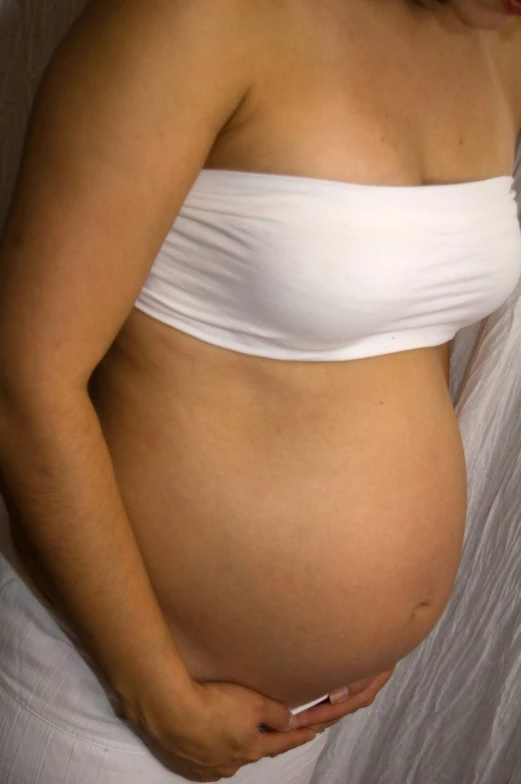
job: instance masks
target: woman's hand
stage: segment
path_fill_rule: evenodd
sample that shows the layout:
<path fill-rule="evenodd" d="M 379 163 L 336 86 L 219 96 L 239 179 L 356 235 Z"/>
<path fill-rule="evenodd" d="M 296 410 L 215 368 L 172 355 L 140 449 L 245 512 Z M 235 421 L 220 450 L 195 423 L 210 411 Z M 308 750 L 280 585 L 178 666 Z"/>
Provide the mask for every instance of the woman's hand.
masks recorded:
<path fill-rule="evenodd" d="M 141 705 L 126 706 L 122 701 L 125 714 L 137 730 L 148 747 L 167 768 L 191 781 L 209 782 L 232 776 L 243 766 L 257 761 L 264 757 L 274 757 L 313 740 L 317 733 L 311 728 L 297 728 L 297 721 L 287 707 L 244 687 L 228 683 L 212 683 L 200 684 L 193 682 L 191 693 L 180 700 L 174 684 L 171 688 L 154 689 L 154 693 L 141 698 Z M 265 732 L 259 729 L 261 724 L 273 731 Z"/>
<path fill-rule="evenodd" d="M 376 676 L 372 676 L 359 681 L 348 687 L 349 695 L 342 700 L 341 689 L 332 693 L 331 698 L 332 702 L 313 707 L 297 715 L 298 726 L 311 728 L 317 732 L 321 732 L 336 723 L 345 716 L 372 705 L 377 695 L 394 673 L 396 665 L 392 669 Z"/>

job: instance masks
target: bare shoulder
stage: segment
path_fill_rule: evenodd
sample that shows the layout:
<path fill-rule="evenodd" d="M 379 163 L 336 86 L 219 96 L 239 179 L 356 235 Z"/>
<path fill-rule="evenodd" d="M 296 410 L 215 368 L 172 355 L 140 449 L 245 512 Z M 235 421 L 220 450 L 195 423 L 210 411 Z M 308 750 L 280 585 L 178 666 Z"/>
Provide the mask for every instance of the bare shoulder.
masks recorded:
<path fill-rule="evenodd" d="M 56 134 L 77 133 L 77 125 L 88 127 L 101 145 L 102 139 L 100 124 L 133 128 L 136 136 L 162 138 L 170 142 L 172 164 L 179 171 L 179 159 L 191 161 L 194 167 L 187 167 L 186 175 L 189 180 L 204 161 L 205 156 L 220 132 L 240 106 L 256 78 L 257 63 L 262 47 L 262 16 L 254 0 L 106 0 L 91 0 L 56 52 L 44 77 L 35 108 L 41 130 L 49 118 L 60 117 L 51 131 Z M 128 168 L 132 159 L 126 146 L 112 144 L 110 158 L 115 165 L 120 150 L 121 168 Z"/>
<path fill-rule="evenodd" d="M 161 44 L 167 44 L 170 51 L 174 51 L 184 43 L 189 48 L 194 36 L 199 39 L 205 36 L 212 49 L 216 46 L 222 50 L 232 45 L 243 44 L 245 49 L 254 41 L 259 32 L 259 21 L 265 17 L 264 7 L 276 5 L 275 0 L 266 0 L 266 4 L 248 0 L 148 0 L 144 2 L 140 0 L 90 0 L 69 36 L 69 40 L 74 40 L 75 32 L 88 31 L 98 37 L 118 27 L 122 40 L 137 31 L 141 34 L 144 50 L 152 39 L 155 48 L 161 52 Z"/>
<path fill-rule="evenodd" d="M 183 71 L 209 68 L 209 64 L 219 62 L 217 78 L 221 72 L 225 78 L 242 74 L 247 78 L 247 62 L 252 60 L 259 35 L 256 9 L 259 5 L 252 0 L 129 0 L 91 0 L 56 53 L 54 61 L 64 61 L 71 55 L 73 60 L 91 59 L 95 68 L 96 55 L 103 51 L 105 67 L 110 60 L 116 68 L 129 54 L 138 67 L 151 72 L 162 73 L 167 80 L 182 62 Z"/>
<path fill-rule="evenodd" d="M 502 80 L 512 105 L 512 110 L 517 122 L 517 129 L 521 132 L 521 19 L 514 18 L 505 27 L 491 37 L 492 51 Z"/>
<path fill-rule="evenodd" d="M 90 0 L 80 16 L 76 26 L 81 26 L 92 22 L 109 24 L 114 20 L 120 21 L 126 29 L 138 26 L 160 25 L 166 34 L 183 24 L 195 25 L 199 29 L 215 29 L 215 26 L 233 25 L 229 32 L 233 35 L 235 24 L 240 25 L 255 17 L 256 5 L 252 0 L 150 0 L 146 3 L 136 0 L 99 0 Z"/>
<path fill-rule="evenodd" d="M 92 0 L 56 52 L 43 78 L 33 109 L 20 174 L 3 237 L 0 255 L 17 262 L 1 263 L 0 308 L 0 366 L 9 374 L 17 372 L 17 357 L 23 356 L 34 378 L 79 376 L 87 378 L 111 345 L 134 304 L 160 248 L 188 192 L 223 129 L 242 104 L 256 76 L 257 60 L 262 47 L 264 17 L 255 9 L 270 0 Z M 5 326 L 17 322 L 16 339 L 2 342 Z M 67 341 L 59 340 L 67 323 Z M 34 324 L 40 324 L 38 339 L 34 335 Z"/>

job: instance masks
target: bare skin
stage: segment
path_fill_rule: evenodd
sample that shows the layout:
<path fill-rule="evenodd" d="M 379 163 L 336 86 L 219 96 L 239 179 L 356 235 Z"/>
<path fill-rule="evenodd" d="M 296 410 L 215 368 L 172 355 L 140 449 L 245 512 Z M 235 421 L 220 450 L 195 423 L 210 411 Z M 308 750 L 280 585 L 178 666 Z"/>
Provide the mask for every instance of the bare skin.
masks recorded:
<path fill-rule="evenodd" d="M 98 372 L 96 405 L 116 467 L 118 481 L 157 595 L 190 670 L 200 680 L 232 680 L 272 695 L 292 706 L 391 666 L 419 643 L 436 622 L 446 603 L 458 565 L 465 512 L 465 465 L 443 369 L 448 346 L 344 363 L 277 362 L 238 355 L 209 346 L 134 312 Z M 489 49 L 480 34 L 465 37 L 448 55 L 444 32 L 419 9 L 423 25 L 409 12 L 375 13 L 331 3 L 284 3 L 266 16 L 265 59 L 258 64 L 258 81 L 212 149 L 206 167 L 264 171 L 368 183 L 411 184 L 479 179 L 511 171 L 514 134 L 510 103 L 497 89 L 497 74 L 491 70 Z M 403 62 L 415 60 L 413 75 L 403 80 Z M 459 78 L 452 92 L 446 86 L 455 71 Z M 438 107 L 435 117 L 428 110 L 429 101 Z"/>
<path fill-rule="evenodd" d="M 92 16 L 56 62 L 35 120 L 33 141 L 8 230 L 6 260 L 14 260 L 2 291 L 0 332 L 4 450 L 0 471 L 21 519 L 17 537 L 42 565 L 33 575 L 84 633 L 131 715 L 154 735 L 175 771 L 200 781 L 309 740 L 314 734 L 282 733 L 288 716 L 267 702 L 274 739 L 241 739 L 240 752 L 232 752 L 230 715 L 263 718 L 250 692 L 290 707 L 390 669 L 431 631 L 447 603 L 459 563 L 466 511 L 466 474 L 462 444 L 448 390 L 449 345 L 342 363 L 281 362 L 240 355 L 197 341 L 131 309 L 153 259 L 200 167 L 266 172 L 372 184 L 413 185 L 470 181 L 512 173 L 515 138 L 521 124 L 518 34 L 476 31 L 448 9 L 428 10 L 396 0 L 390 3 L 295 0 L 261 3 L 226 2 L 226 58 L 211 48 L 190 14 L 158 1 L 144 10 L 134 2 L 124 20 L 93 2 Z M 60 117 L 57 94 L 84 77 L 89 115 L 72 98 Z M 183 708 L 165 731 L 170 703 L 158 706 L 165 660 L 172 665 L 168 690 Z M 350 710 L 339 706 L 312 710 L 300 723 L 323 727 Z M 36 468 L 28 486 L 19 443 L 29 424 L 40 436 L 23 442 Z M 180 730 L 182 721 L 207 740 L 204 752 Z M 107 27 L 98 52 L 89 39 L 101 18 Z M 211 31 L 215 3 L 197 0 L 203 11 Z M 88 538 L 70 541 L 84 518 Z M 89 410 L 84 391 L 94 369 L 90 390 L 95 409 Z M 98 85 L 108 71 L 114 74 L 106 93 Z M 180 31 L 177 56 L 171 55 L 170 39 Z M 39 158 L 39 149 L 50 150 L 48 169 Z M 15 316 L 20 327 L 15 337 L 7 329 Z M 58 488 L 47 494 L 46 471 Z M 55 182 L 52 195 L 39 182 Z"/>

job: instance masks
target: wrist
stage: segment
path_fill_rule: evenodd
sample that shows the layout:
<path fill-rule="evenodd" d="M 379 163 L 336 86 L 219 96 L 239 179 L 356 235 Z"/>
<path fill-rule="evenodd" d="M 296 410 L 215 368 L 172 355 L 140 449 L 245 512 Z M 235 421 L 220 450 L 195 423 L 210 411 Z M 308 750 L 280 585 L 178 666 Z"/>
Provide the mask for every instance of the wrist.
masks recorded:
<path fill-rule="evenodd" d="M 121 668 L 117 676 L 110 678 L 111 684 L 119 699 L 127 719 L 132 722 L 142 723 L 143 719 L 155 711 L 159 703 L 164 700 L 167 705 L 170 716 L 178 713 L 181 721 L 190 706 L 196 702 L 197 683 L 190 677 L 181 659 L 172 639 L 163 650 L 157 650 L 152 656 L 149 649 L 137 666 Z"/>

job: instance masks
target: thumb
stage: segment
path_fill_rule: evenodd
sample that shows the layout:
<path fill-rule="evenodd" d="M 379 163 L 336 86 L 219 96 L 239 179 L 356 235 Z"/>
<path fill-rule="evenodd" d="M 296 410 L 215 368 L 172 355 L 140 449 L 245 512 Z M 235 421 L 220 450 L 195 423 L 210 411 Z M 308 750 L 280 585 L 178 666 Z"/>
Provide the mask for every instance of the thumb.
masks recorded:
<path fill-rule="evenodd" d="M 298 722 L 296 718 L 287 707 L 282 704 L 272 700 L 266 699 L 263 704 L 262 717 L 262 726 L 276 731 L 285 732 L 289 731 L 298 727 Z"/>

